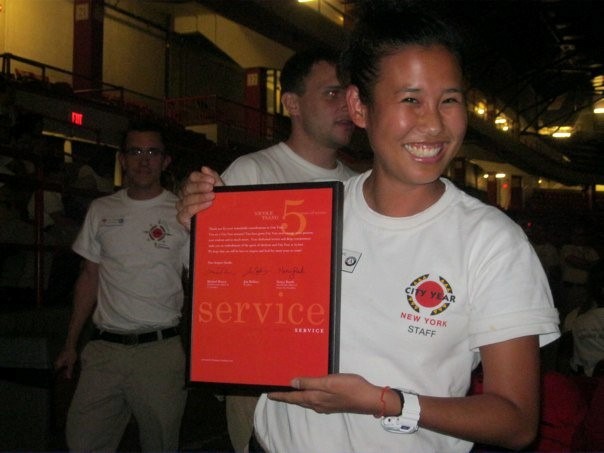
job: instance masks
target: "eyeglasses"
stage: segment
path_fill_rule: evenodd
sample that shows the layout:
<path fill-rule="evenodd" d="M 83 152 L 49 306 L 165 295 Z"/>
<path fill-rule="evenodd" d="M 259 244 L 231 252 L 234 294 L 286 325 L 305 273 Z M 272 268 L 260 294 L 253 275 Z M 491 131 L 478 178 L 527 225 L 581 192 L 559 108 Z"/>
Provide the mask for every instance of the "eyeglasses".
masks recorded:
<path fill-rule="evenodd" d="M 164 154 L 164 150 L 159 148 L 145 148 L 147 149 L 137 147 L 134 147 L 126 149 L 125 153 L 129 156 L 140 158 L 143 157 L 147 157 L 151 158 L 158 157 Z"/>

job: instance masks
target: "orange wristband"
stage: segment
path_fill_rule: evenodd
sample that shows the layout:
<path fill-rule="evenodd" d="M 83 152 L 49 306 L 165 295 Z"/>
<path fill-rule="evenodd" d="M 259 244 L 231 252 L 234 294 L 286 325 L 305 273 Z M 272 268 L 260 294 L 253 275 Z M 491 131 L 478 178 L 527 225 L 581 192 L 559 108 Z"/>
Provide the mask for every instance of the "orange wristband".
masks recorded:
<path fill-rule="evenodd" d="M 386 386 L 382 388 L 380 396 L 380 400 L 381 410 L 379 414 L 374 414 L 375 419 L 376 418 L 380 418 L 384 417 L 386 410 L 386 404 L 384 398 L 385 392 L 391 388 L 387 386 Z"/>

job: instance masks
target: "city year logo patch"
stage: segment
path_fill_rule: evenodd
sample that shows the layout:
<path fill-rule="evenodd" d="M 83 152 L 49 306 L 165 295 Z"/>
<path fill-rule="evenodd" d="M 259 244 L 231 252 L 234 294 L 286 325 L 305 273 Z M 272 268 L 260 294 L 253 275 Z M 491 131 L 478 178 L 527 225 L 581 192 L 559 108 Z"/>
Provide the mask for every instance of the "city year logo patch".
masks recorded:
<path fill-rule="evenodd" d="M 157 241 L 161 240 L 165 237 L 167 233 L 165 228 L 161 225 L 155 225 L 150 228 L 150 229 L 148 233 L 150 238 L 155 241 Z"/>
<path fill-rule="evenodd" d="M 415 312 L 435 316 L 440 314 L 446 310 L 451 304 L 455 302 L 455 296 L 452 288 L 448 281 L 442 276 L 435 278 L 431 277 L 430 274 L 424 274 L 411 282 L 405 289 L 406 299 L 409 305 Z"/>
<path fill-rule="evenodd" d="M 171 234 L 167 225 L 163 222 L 160 219 L 157 223 L 150 225 L 148 230 L 144 232 L 147 234 L 147 240 L 152 242 L 156 248 L 170 249 L 168 238 Z"/>

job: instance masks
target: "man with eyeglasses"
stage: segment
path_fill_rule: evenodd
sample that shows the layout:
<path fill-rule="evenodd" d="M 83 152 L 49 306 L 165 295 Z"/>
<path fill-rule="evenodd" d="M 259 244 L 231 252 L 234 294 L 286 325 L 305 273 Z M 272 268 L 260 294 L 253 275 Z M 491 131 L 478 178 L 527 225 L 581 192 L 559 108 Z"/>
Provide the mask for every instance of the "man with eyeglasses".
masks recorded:
<path fill-rule="evenodd" d="M 178 328 L 183 300 L 181 273 L 184 266 L 188 265 L 188 233 L 176 220 L 176 196 L 161 186 L 161 175 L 172 160 L 165 150 L 161 129 L 152 124 L 135 124 L 126 133 L 118 158 L 126 177 L 126 188 L 92 202 L 81 230 L 72 247 L 83 259 L 82 268 L 74 289 L 74 304 L 65 344 L 54 365 L 71 379 L 78 356 L 77 349 L 79 337 L 90 315 L 94 326 L 92 337 L 81 353 L 81 371 L 78 384 L 67 416 L 66 437 L 70 451 L 116 451 L 131 416 L 137 420 L 142 451 L 177 451 L 181 419 L 186 404 L 185 375 L 185 357 Z"/>

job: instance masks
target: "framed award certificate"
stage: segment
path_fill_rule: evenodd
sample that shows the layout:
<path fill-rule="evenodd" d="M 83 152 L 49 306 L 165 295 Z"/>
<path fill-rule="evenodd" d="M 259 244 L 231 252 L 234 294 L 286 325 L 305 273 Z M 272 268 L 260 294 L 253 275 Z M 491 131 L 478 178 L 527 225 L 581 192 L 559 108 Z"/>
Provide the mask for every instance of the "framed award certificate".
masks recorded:
<path fill-rule="evenodd" d="M 198 383 L 267 388 L 288 387 L 292 378 L 299 376 L 320 376 L 338 372 L 339 321 L 343 183 L 334 181 L 306 183 L 215 187 L 216 197 L 211 207 L 197 214 L 192 221 L 190 294 L 191 298 L 190 331 L 187 377 L 190 384 Z"/>

